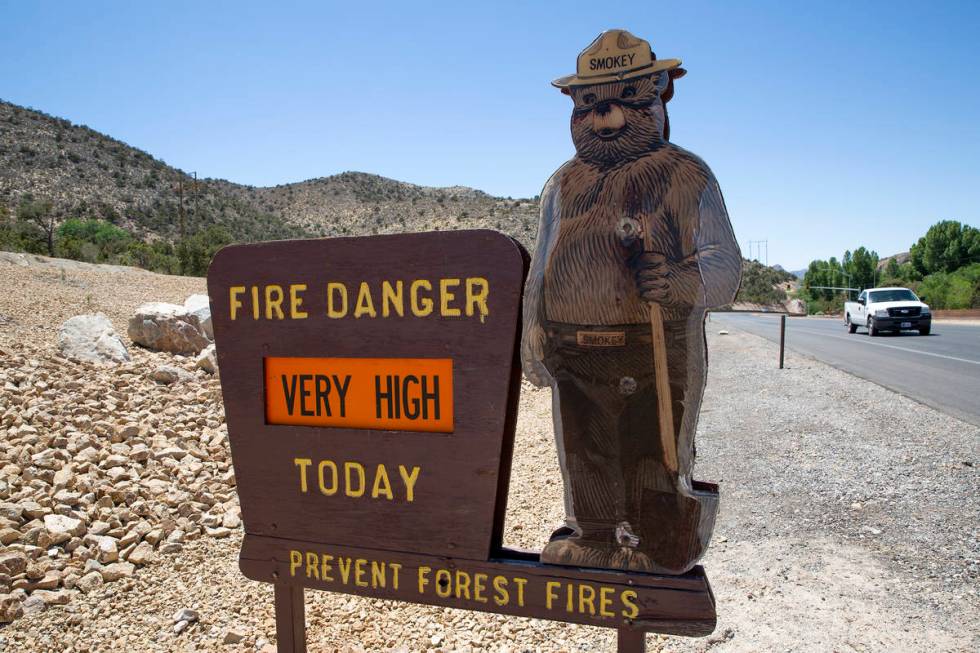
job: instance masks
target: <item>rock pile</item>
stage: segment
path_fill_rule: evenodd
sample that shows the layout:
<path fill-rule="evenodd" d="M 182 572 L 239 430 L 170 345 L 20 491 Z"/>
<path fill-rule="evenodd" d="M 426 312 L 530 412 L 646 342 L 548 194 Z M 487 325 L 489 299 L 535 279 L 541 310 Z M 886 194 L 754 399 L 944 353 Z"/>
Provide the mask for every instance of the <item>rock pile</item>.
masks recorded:
<path fill-rule="evenodd" d="M 194 360 L 140 350 L 111 368 L 24 345 L 13 345 L 0 353 L 4 364 L 0 368 L 0 427 L 5 445 L 0 451 L 0 622 L 9 622 L 25 614 L 69 602 L 72 596 L 133 575 L 139 567 L 152 564 L 159 555 L 179 552 L 187 541 L 202 537 L 225 538 L 241 525 L 217 379 L 196 368 Z"/>

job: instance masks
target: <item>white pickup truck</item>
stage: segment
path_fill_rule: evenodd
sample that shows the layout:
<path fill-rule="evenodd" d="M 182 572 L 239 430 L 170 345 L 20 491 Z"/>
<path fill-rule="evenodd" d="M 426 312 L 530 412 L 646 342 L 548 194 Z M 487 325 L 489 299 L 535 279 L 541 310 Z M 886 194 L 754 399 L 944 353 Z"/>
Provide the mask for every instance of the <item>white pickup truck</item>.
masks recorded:
<path fill-rule="evenodd" d="M 924 303 L 909 289 L 897 287 L 869 289 L 862 291 L 856 301 L 847 301 L 844 306 L 845 322 L 849 333 L 854 334 L 859 326 L 866 327 L 870 336 L 875 336 L 884 331 L 916 330 L 922 335 L 929 335 L 931 328 L 931 312 L 929 306 Z"/>

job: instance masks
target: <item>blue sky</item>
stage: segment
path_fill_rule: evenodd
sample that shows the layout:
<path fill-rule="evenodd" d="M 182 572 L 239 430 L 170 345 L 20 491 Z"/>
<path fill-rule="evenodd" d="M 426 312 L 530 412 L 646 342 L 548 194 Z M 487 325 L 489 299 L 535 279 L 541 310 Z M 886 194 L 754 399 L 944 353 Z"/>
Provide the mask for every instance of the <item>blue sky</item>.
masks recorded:
<path fill-rule="evenodd" d="M 554 169 L 573 154 L 568 127 L 570 101 L 548 85 L 551 79 L 574 71 L 576 55 L 603 29 L 621 27 L 651 41 L 659 57 L 682 57 L 688 72 L 671 104 L 672 140 L 705 158 L 720 180 L 739 242 L 768 238 L 769 261 L 794 269 L 863 244 L 885 255 L 905 250 L 930 224 L 945 218 L 980 225 L 980 38 L 980 3 L 858 2 L 492 3 L 279 2 L 33 3 L 0 0 L 0 97 L 103 131 L 185 170 L 255 185 L 274 185 L 356 169 L 425 185 L 470 185 L 503 196 L 534 196 Z"/>

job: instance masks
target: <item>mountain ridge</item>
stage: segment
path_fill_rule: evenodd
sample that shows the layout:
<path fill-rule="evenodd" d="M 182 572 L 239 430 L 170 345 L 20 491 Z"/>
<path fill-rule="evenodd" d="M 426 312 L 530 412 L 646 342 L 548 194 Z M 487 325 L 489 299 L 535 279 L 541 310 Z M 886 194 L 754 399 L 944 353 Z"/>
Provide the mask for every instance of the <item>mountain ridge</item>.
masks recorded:
<path fill-rule="evenodd" d="M 25 197 L 50 200 L 57 218 L 94 217 L 116 224 L 147 240 L 170 240 L 213 224 L 224 226 L 238 240 L 424 231 L 452 228 L 496 228 L 529 245 L 537 228 L 537 200 L 501 198 L 467 186 L 425 187 L 372 174 L 352 171 L 263 188 L 216 178 L 197 179 L 140 149 L 88 127 L 32 109 L 0 100 L 0 204 L 12 213 Z"/>

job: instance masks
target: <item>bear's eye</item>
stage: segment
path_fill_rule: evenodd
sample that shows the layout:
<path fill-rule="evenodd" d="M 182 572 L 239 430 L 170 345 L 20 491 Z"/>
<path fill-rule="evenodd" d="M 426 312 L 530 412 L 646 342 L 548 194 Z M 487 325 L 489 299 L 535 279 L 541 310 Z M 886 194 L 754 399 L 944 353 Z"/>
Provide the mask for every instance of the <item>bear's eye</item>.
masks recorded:
<path fill-rule="evenodd" d="M 636 88 L 632 86 L 628 86 L 623 90 L 621 94 L 621 98 L 625 99 L 634 97 L 636 94 Z"/>
<path fill-rule="evenodd" d="M 589 105 L 587 104 L 592 104 L 596 101 L 596 97 L 595 95 L 590 93 L 591 94 L 586 94 L 582 99 L 583 103 Z"/>

